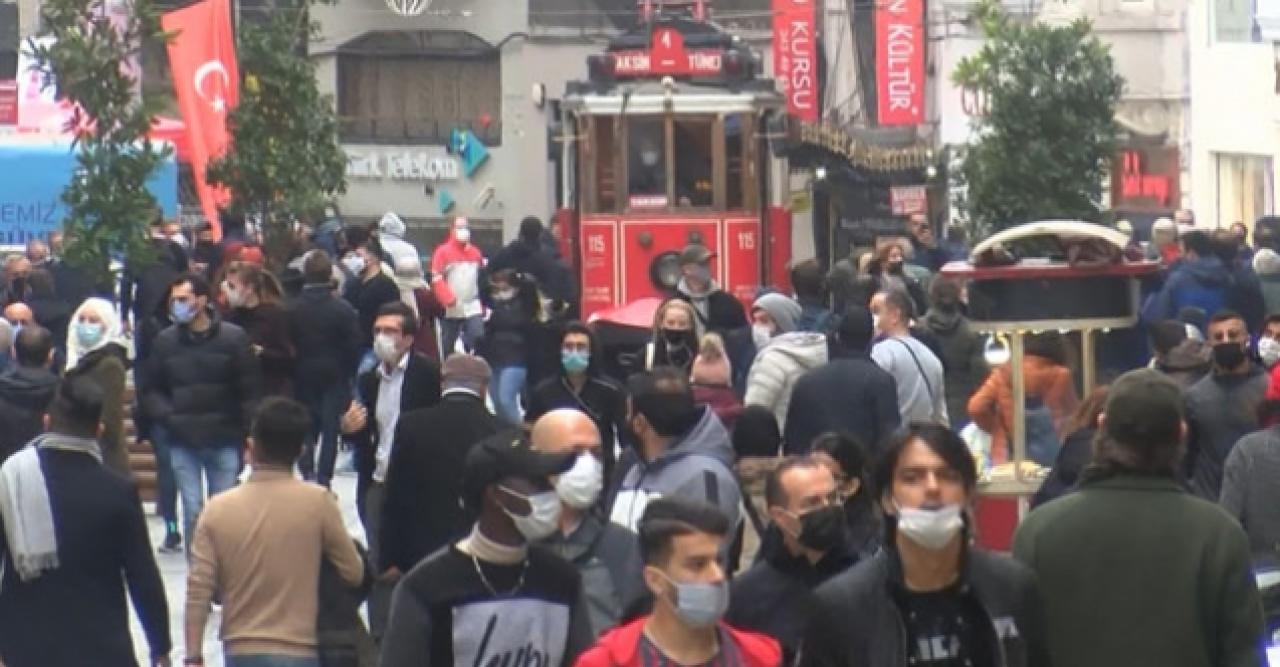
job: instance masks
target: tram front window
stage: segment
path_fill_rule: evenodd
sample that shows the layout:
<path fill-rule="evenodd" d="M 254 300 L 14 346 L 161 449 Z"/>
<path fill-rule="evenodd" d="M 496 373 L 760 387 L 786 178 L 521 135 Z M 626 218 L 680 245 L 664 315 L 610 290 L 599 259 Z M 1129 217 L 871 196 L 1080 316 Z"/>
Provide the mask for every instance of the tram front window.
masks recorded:
<path fill-rule="evenodd" d="M 628 149 L 628 192 L 633 202 L 644 200 L 648 206 L 665 206 L 667 193 L 666 166 L 664 122 L 662 118 L 632 118 L 629 124 L 627 137 Z"/>
<path fill-rule="evenodd" d="M 674 121 L 674 145 L 678 147 L 675 164 L 675 183 L 676 205 L 680 207 L 709 207 L 713 205 L 713 153 L 712 146 L 713 118 L 679 118 Z"/>

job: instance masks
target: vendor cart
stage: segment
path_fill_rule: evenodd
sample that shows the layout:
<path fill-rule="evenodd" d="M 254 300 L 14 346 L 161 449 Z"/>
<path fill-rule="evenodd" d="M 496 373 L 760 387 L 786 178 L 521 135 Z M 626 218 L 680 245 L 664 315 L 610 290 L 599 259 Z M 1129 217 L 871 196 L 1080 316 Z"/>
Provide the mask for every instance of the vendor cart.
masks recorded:
<path fill-rule="evenodd" d="M 940 274 L 967 283 L 969 312 L 973 328 L 1008 340 L 1014 409 L 1010 437 L 1013 465 L 1010 474 L 986 476 L 980 481 L 976 510 L 978 544 L 993 550 L 1010 550 L 1014 531 L 1027 510 L 1030 498 L 1039 488 L 1044 476 L 1024 469 L 1027 458 L 1025 419 L 1026 389 L 1023 368 L 1025 335 L 1044 331 L 1079 332 L 1081 336 L 1081 360 L 1084 394 L 1091 392 L 1096 382 L 1095 332 L 1136 326 L 1140 309 L 1140 279 L 1160 270 L 1157 262 L 1125 260 L 1124 253 L 1129 238 L 1109 228 L 1083 221 L 1046 221 L 1025 224 L 996 234 L 974 248 L 969 261 L 948 263 Z M 1079 261 L 1079 247 L 1095 250 L 1091 263 Z M 1111 261 L 1096 261 L 1098 249 L 1110 250 Z M 990 258 L 1003 255 L 1006 262 L 991 266 Z"/>

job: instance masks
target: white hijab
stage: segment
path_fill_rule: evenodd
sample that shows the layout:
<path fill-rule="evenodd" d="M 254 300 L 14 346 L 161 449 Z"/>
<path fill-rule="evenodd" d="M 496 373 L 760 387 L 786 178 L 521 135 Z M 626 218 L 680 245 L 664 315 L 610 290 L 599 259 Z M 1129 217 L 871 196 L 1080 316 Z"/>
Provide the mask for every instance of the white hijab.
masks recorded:
<path fill-rule="evenodd" d="M 84 301 L 72 315 L 67 335 L 67 348 L 66 368 L 73 369 L 84 356 L 111 343 L 119 344 L 127 350 L 128 347 L 123 338 L 123 331 L 120 319 L 111 303 L 105 299 L 94 297 Z M 91 308 L 103 323 L 105 328 L 103 337 L 92 347 L 83 346 L 75 332 L 82 313 Z"/>

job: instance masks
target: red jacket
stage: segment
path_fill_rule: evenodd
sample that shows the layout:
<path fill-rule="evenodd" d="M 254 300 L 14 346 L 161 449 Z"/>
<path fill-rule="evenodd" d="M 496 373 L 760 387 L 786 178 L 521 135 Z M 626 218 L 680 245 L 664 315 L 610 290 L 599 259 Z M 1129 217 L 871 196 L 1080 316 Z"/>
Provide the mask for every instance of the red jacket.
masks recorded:
<path fill-rule="evenodd" d="M 578 657 L 574 667 L 643 667 L 639 649 L 642 632 L 648 617 L 643 617 L 628 624 L 617 627 L 605 633 L 593 647 Z M 764 635 L 736 630 L 722 623 L 719 627 L 732 639 L 741 655 L 743 667 L 776 667 L 781 664 L 782 654 L 778 641 Z"/>

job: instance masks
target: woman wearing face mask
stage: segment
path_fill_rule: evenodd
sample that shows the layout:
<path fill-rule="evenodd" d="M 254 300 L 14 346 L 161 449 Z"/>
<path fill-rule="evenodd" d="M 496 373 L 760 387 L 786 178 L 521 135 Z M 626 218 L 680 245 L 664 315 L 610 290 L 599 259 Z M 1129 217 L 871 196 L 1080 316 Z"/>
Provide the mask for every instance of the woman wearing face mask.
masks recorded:
<path fill-rule="evenodd" d="M 656 311 L 652 341 L 646 345 L 644 370 L 651 370 L 657 366 L 674 366 L 688 373 L 698 352 L 698 337 L 696 329 L 697 317 L 692 305 L 685 301 L 675 298 L 666 300 Z"/>
<path fill-rule="evenodd" d="M 872 558 L 835 577 L 819 590 L 805 648 L 805 664 L 823 666 L 901 667 L 910 664 L 987 665 L 997 667 L 1018 667 L 1050 664 L 1042 628 L 1037 590 L 1030 570 L 1006 557 L 988 553 L 971 545 L 968 514 L 978 481 L 975 463 L 962 439 L 943 426 L 915 423 L 880 456 L 873 479 L 886 520 L 886 546 Z"/>
<path fill-rule="evenodd" d="M 101 298 L 90 298 L 80 305 L 72 316 L 67 338 L 67 374 L 82 374 L 91 377 L 103 391 L 102 433 L 100 439 L 104 465 L 131 479 L 124 423 L 124 398 L 128 360 L 120 320 L 111 303 Z"/>
<path fill-rule="evenodd" d="M 283 303 L 283 291 L 275 277 L 257 264 L 237 261 L 228 265 L 225 278 L 221 284 L 222 295 L 229 309 L 225 320 L 244 329 L 251 339 L 252 348 L 261 363 L 264 395 L 291 396 L 295 356 L 289 330 L 287 313 Z"/>
<path fill-rule="evenodd" d="M 539 317 L 541 306 L 535 286 L 522 275 L 509 268 L 491 275 L 487 303 L 491 313 L 484 325 L 484 335 L 477 345 L 480 354 L 494 370 L 490 393 L 497 415 L 513 426 L 522 422 L 519 400 L 524 391 L 530 351 L 529 341 Z"/>
<path fill-rule="evenodd" d="M 901 242 L 891 242 L 884 245 L 877 251 L 868 268 L 868 272 L 873 287 L 868 296 L 868 302 L 875 293 L 891 289 L 905 291 L 912 299 L 915 313 L 925 313 L 928 309 L 927 296 L 919 280 L 907 274 L 905 267 L 906 249 Z"/>

